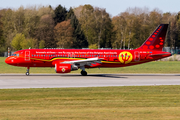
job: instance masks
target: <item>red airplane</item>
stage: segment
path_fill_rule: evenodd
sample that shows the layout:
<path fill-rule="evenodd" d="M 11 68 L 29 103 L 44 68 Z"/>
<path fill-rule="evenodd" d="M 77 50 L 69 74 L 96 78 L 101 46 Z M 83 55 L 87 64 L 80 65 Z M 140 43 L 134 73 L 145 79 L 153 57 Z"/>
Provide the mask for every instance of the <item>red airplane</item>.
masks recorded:
<path fill-rule="evenodd" d="M 123 67 L 140 64 L 152 61 L 161 59 L 166 57 L 171 56 L 171 53 L 162 51 L 165 39 L 166 33 L 168 28 L 168 24 L 162 24 L 157 27 L 157 28 L 153 33 L 139 48 L 132 50 L 120 50 L 88 49 L 28 49 L 16 51 L 13 55 L 7 58 L 6 58 L 5 62 L 10 65 L 22 67 L 27 67 L 27 71 L 26 74 L 28 77 L 30 67 L 55 67 L 56 74 L 57 73 L 68 73 L 75 70 L 81 69 L 81 75 L 85 76 L 88 74 L 87 73 L 84 68 L 90 68 L 115 67 Z"/>

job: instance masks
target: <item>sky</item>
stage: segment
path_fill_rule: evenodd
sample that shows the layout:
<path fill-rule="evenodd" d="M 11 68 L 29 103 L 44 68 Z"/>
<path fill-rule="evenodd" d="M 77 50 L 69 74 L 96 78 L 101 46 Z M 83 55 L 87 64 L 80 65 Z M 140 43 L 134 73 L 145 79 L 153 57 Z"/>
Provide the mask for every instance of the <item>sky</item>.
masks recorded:
<path fill-rule="evenodd" d="M 180 11 L 180 0 L 0 0 L 0 9 L 5 8 L 9 8 L 16 9 L 22 6 L 26 7 L 36 5 L 41 5 L 46 6 L 50 5 L 54 8 L 58 6 L 60 4 L 68 9 L 71 7 L 77 7 L 80 5 L 90 4 L 91 5 L 96 7 L 105 8 L 106 10 L 112 17 L 117 15 L 121 13 L 121 12 L 125 12 L 128 8 L 133 8 L 138 7 L 142 8 L 146 7 L 149 8 L 150 11 L 156 8 L 159 8 L 157 9 L 162 10 L 163 13 L 169 12 L 174 13 L 176 13 Z"/>

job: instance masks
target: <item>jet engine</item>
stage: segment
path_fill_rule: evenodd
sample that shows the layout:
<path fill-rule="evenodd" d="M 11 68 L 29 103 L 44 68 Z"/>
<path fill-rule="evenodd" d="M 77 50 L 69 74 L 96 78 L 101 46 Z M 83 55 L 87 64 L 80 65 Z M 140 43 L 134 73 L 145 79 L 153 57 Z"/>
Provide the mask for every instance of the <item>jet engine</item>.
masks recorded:
<path fill-rule="evenodd" d="M 56 63 L 55 65 L 55 69 L 56 73 L 68 73 L 75 70 L 78 70 L 78 67 L 76 65 L 70 64 L 66 64 Z"/>

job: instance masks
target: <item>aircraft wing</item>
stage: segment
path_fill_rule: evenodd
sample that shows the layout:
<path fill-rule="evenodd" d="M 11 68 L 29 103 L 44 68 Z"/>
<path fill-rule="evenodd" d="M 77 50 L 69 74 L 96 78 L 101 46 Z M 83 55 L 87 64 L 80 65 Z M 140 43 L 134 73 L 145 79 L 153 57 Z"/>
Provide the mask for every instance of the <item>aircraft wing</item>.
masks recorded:
<path fill-rule="evenodd" d="M 101 64 L 102 59 L 100 59 L 97 57 L 95 58 L 89 58 L 85 60 L 79 60 L 69 61 L 65 61 L 61 63 L 70 64 L 74 64 L 80 66 L 85 66 L 85 65 L 89 66 L 93 66 L 93 64 L 98 64 L 96 63 Z"/>

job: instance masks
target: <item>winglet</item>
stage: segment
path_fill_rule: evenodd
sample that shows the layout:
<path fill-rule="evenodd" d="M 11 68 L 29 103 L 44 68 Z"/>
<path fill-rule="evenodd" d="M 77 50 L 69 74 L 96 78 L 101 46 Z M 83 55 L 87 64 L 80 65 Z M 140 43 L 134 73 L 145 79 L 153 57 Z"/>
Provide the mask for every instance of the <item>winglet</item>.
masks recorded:
<path fill-rule="evenodd" d="M 151 34 L 149 38 L 143 43 L 141 47 L 137 48 L 139 49 L 148 50 L 155 50 L 162 51 L 164 44 L 167 31 L 168 27 L 168 24 L 160 24 L 157 28 L 153 33 L 154 34 Z"/>

